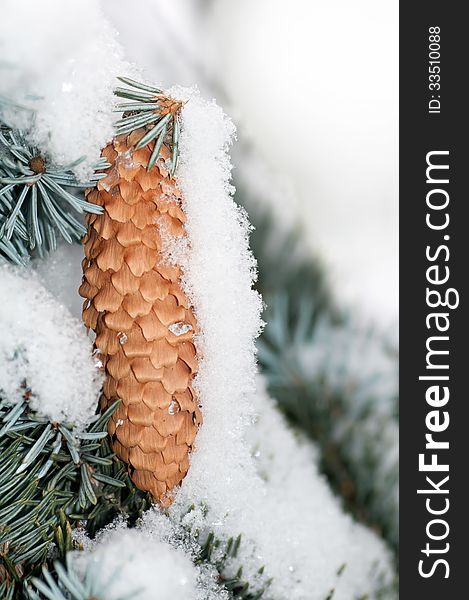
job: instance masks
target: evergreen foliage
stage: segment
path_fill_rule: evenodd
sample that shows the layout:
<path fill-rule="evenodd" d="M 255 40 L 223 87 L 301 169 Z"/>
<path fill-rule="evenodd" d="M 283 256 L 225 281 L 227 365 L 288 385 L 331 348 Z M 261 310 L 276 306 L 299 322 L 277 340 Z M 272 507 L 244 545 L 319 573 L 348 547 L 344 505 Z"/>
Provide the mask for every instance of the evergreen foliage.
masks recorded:
<path fill-rule="evenodd" d="M 117 78 L 128 87 L 117 87 L 114 94 L 120 98 L 132 101 L 118 104 L 114 111 L 123 113 L 122 118 L 115 123 L 117 135 L 128 134 L 140 128 L 145 128 L 146 130 L 136 144 L 136 149 L 142 148 L 154 140 L 155 144 L 147 166 L 148 171 L 153 168 L 160 155 L 163 143 L 166 143 L 171 150 L 171 161 L 170 172 L 173 177 L 177 167 L 179 153 L 178 149 L 179 133 L 180 126 L 179 121 L 179 113 L 183 103 L 165 95 L 161 89 L 141 83 L 125 77 Z"/>
<path fill-rule="evenodd" d="M 74 216 L 74 212 L 80 214 L 85 212 L 98 213 L 102 211 L 101 207 L 86 202 L 81 190 L 94 186 L 103 175 L 97 172 L 93 174 L 89 181 L 79 182 L 73 173 L 73 168 L 80 164 L 81 158 L 72 164 L 63 166 L 54 164 L 35 147 L 29 143 L 25 132 L 10 126 L 0 113 L 0 255 L 10 261 L 20 265 L 26 265 L 29 254 L 36 250 L 40 256 L 55 249 L 58 235 L 70 243 L 80 240 L 86 232 L 83 223 Z M 106 163 L 102 161 L 96 165 L 96 169 L 106 168 Z M 73 190 L 81 192 L 72 194 Z"/>
<path fill-rule="evenodd" d="M 65 423 L 53 423 L 28 410 L 28 391 L 15 405 L 0 399 L 0 453 L 1 459 L 0 488 L 0 564 L 5 584 L 16 588 L 29 578 L 46 559 L 57 536 L 62 539 L 64 534 L 61 516 L 66 515 L 74 524 L 84 519 L 89 519 L 91 526 L 100 518 L 106 504 L 103 500 L 114 494 L 111 489 L 125 487 L 124 476 L 112 477 L 103 472 L 104 468 L 112 466 L 114 458 L 107 445 L 107 422 L 116 405 L 97 417 L 86 432 L 78 433 Z"/>
<path fill-rule="evenodd" d="M 80 549 L 71 534 L 75 527 L 85 527 L 87 534 L 93 537 L 98 530 L 109 524 L 119 515 L 124 516 L 130 526 L 135 525 L 143 512 L 152 505 L 149 496 L 136 489 L 128 476 L 126 466 L 110 452 L 107 431 L 107 422 L 118 405 L 114 403 L 105 413 L 96 416 L 95 422 L 84 433 L 76 433 L 66 424 L 52 423 L 29 411 L 27 391 L 24 398 L 14 405 L 0 399 L 0 453 L 2 464 L 0 479 L 0 575 L 2 580 L 0 591 L 2 598 L 47 598 L 52 600 L 102 598 L 103 582 L 99 575 L 99 565 L 92 563 L 83 580 L 76 574 L 69 552 Z M 195 564 L 211 564 L 219 574 L 219 584 L 233 597 L 242 600 L 259 600 L 265 589 L 251 593 L 249 582 L 243 579 L 242 567 L 233 574 L 229 569 L 229 561 L 236 556 L 242 537 L 222 541 L 210 533 L 201 538 L 194 560 Z M 194 539 L 189 540 L 190 533 L 181 526 L 181 536 L 194 546 Z"/>

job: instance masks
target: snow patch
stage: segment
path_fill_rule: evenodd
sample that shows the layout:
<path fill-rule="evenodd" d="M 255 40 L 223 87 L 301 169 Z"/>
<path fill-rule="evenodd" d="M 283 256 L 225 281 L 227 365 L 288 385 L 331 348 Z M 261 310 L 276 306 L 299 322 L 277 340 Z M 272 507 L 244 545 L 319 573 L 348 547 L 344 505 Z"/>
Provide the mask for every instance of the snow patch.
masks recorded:
<path fill-rule="evenodd" d="M 172 547 L 164 537 L 164 527 L 154 531 L 145 526 L 129 530 L 123 520 L 118 520 L 100 532 L 95 540 L 91 540 L 82 532 L 77 539 L 84 547 L 84 551 L 72 553 L 72 564 L 82 579 L 89 578 L 91 573 L 95 574 L 96 586 L 100 591 L 101 600 L 118 600 L 125 597 L 139 600 L 229 600 L 230 596 L 217 582 L 218 573 L 211 567 L 192 564 L 192 557 L 182 548 Z"/>
<path fill-rule="evenodd" d="M 125 597 L 141 600 L 195 600 L 196 571 L 190 560 L 180 552 L 158 541 L 149 539 L 138 531 L 125 529 L 113 529 L 102 536 L 100 542 L 92 546 L 88 552 L 74 552 L 73 563 L 77 571 L 84 574 L 93 570 L 99 583 L 103 584 L 100 596 L 103 600 L 118 600 Z"/>
<path fill-rule="evenodd" d="M 44 0 L 39 3 L 30 1 L 19 3 L 14 0 L 5 0 L 2 4 L 2 28 L 0 39 L 2 94 L 14 101 L 35 109 L 36 113 L 30 140 L 51 156 L 52 161 L 61 164 L 68 164 L 85 155 L 85 160 L 73 170 L 80 179 L 86 180 L 100 156 L 100 151 L 113 136 L 113 124 L 117 114 L 112 112 L 114 101 L 113 91 L 117 84 L 116 75 L 132 76 L 136 70 L 124 60 L 123 51 L 117 40 L 117 35 L 101 12 L 100 3 L 93 0 L 76 0 L 64 9 L 61 0 Z M 19 113 L 16 125 L 24 127 L 24 113 Z"/>
<path fill-rule="evenodd" d="M 67 309 L 60 304 L 46 290 L 31 271 L 22 271 L 3 265 L 0 268 L 0 329 L 1 333 L 0 356 L 0 395 L 13 403 L 20 401 L 27 389 L 31 391 L 29 402 L 32 409 L 54 421 L 71 423 L 82 429 L 95 413 L 103 380 L 92 358 L 92 345 L 81 322 L 71 316 Z"/>
<path fill-rule="evenodd" d="M 228 152 L 236 128 L 216 103 L 203 100 L 195 89 L 175 88 L 168 93 L 187 102 L 181 116 L 180 155 L 176 179 L 184 197 L 184 208 L 187 218 L 186 227 L 189 244 L 168 249 L 184 271 L 183 284 L 195 311 L 201 331 L 196 340 L 200 364 L 195 383 L 204 416 L 204 423 L 198 434 L 189 472 L 183 487 L 193 498 L 204 500 L 206 490 L 210 490 L 210 504 L 221 512 L 229 507 L 229 494 L 238 495 L 240 482 L 230 475 L 246 465 L 245 476 L 249 470 L 249 452 L 243 445 L 236 443 L 242 436 L 245 427 L 253 417 L 251 398 L 255 389 L 256 366 L 254 341 L 262 327 L 262 299 L 252 287 L 256 278 L 256 262 L 249 248 L 250 225 L 246 213 L 233 200 L 234 189 L 230 182 L 232 164 Z M 213 479 L 222 483 L 217 494 Z"/>

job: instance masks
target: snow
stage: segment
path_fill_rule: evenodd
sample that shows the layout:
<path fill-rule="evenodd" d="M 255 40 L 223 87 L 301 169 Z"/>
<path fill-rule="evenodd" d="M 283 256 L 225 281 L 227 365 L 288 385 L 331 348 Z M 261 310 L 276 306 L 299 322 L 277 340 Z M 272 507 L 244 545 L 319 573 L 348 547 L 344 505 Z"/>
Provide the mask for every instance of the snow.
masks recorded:
<path fill-rule="evenodd" d="M 31 390 L 30 405 L 32 409 L 54 421 L 71 423 L 82 429 L 95 412 L 99 397 L 102 380 L 91 355 L 92 347 L 81 322 L 71 316 L 67 309 L 48 293 L 31 271 L 22 271 L 3 265 L 0 269 L 0 295 L 2 299 L 0 306 L 0 395 L 13 403 L 22 399 L 26 387 Z"/>
<path fill-rule="evenodd" d="M 194 307 L 201 333 L 195 337 L 200 360 L 198 373 L 195 383 L 204 416 L 204 424 L 198 434 L 196 443 L 199 450 L 194 456 L 189 478 L 185 486 L 190 489 L 193 479 L 212 477 L 226 478 L 226 473 L 219 461 L 219 450 L 232 451 L 228 439 L 240 437 L 244 426 L 252 416 L 251 396 L 255 388 L 256 365 L 254 341 L 262 327 L 261 317 L 262 303 L 260 296 L 252 287 L 256 276 L 256 263 L 249 249 L 249 236 L 250 226 L 245 212 L 234 203 L 232 196 L 234 190 L 230 183 L 231 166 L 228 149 L 235 133 L 234 126 L 215 102 L 207 102 L 193 89 L 174 88 L 169 93 L 187 102 L 182 112 L 181 124 L 179 165 L 177 171 L 178 184 L 183 193 L 188 243 L 166 248 L 166 252 L 183 267 L 183 285 Z M 242 452 L 238 457 L 233 453 L 233 460 L 246 458 Z"/>
<path fill-rule="evenodd" d="M 84 547 L 83 551 L 73 553 L 72 560 L 73 565 L 82 578 L 94 571 L 98 589 L 102 586 L 99 597 L 103 600 L 118 600 L 124 597 L 136 600 L 211 600 L 229 600 L 229 595 L 216 583 L 216 572 L 212 569 L 193 565 L 191 558 L 183 549 L 173 547 L 161 536 L 161 530 L 154 533 L 142 527 L 130 530 L 123 521 L 119 520 L 98 534 L 96 540 L 90 540 L 80 529 L 74 539 Z"/>
<path fill-rule="evenodd" d="M 61 0 L 45 0 L 40 3 L 30 1 L 19 3 L 14 0 L 5 0 L 2 4 L 2 28 L 0 39 L 2 94 L 12 100 L 35 109 L 36 117 L 30 136 L 32 142 L 50 155 L 53 161 L 62 164 L 70 164 L 82 156 L 87 157 L 75 170 L 78 177 L 86 180 L 99 157 L 101 149 L 113 135 L 113 125 L 117 115 L 113 111 L 113 90 L 116 86 L 116 75 L 132 76 L 135 70 L 124 58 L 116 33 L 102 14 L 100 4 L 92 0 L 76 0 L 64 9 Z M 24 114 L 20 113 L 18 125 L 23 125 Z"/>
<path fill-rule="evenodd" d="M 93 545 L 89 552 L 74 552 L 73 563 L 78 572 L 84 573 L 94 568 L 98 582 L 103 586 L 99 597 L 103 600 L 118 600 L 123 597 L 134 598 L 138 600 L 195 600 L 196 571 L 189 559 L 180 552 L 158 541 L 151 540 L 134 530 L 116 529 L 106 533 L 98 544 Z"/>
<path fill-rule="evenodd" d="M 275 566 L 276 580 L 282 580 L 277 595 L 288 595 L 288 576 L 294 580 L 289 598 L 324 598 L 328 586 L 336 589 L 334 598 L 344 600 L 360 596 L 378 584 L 378 574 L 389 582 L 391 575 L 389 553 L 380 539 L 364 527 L 356 523 L 344 513 L 339 500 L 333 496 L 324 477 L 319 473 L 317 462 L 319 454 L 315 446 L 301 436 L 296 436 L 288 427 L 271 399 L 267 395 L 261 380 L 254 405 L 259 416 L 255 425 L 247 431 L 247 435 L 256 463 L 257 472 L 264 478 L 267 491 L 267 501 L 265 507 L 258 508 L 270 515 L 263 531 L 259 527 L 259 535 L 266 553 Z M 337 572 L 342 565 L 346 565 L 341 575 L 337 578 Z M 277 551 L 281 543 L 285 545 L 284 552 Z"/>

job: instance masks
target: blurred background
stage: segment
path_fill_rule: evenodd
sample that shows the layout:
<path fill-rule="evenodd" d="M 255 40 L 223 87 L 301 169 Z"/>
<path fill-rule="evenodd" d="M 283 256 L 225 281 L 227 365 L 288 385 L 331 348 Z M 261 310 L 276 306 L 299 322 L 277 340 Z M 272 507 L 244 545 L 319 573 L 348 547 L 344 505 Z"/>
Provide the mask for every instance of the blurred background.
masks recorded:
<path fill-rule="evenodd" d="M 137 10 L 129 11 L 125 0 L 102 3 L 107 16 L 117 29 L 129 59 L 144 67 L 146 76 L 167 85 L 197 85 L 224 105 L 238 126 L 240 140 L 235 161 L 241 176 L 259 188 L 257 203 L 272 211 L 284 227 L 302 227 L 307 253 L 320 259 L 327 269 L 328 278 L 341 299 L 385 326 L 397 323 L 397 233 L 397 113 L 398 75 L 397 2 L 389 0 L 377 3 L 370 0 L 345 1 L 293 0 L 286 4 L 277 0 L 173 0 L 140 0 Z"/>
<path fill-rule="evenodd" d="M 398 307 L 397 109 L 398 85 L 398 8 L 395 0 L 371 1 L 274 0 L 172 0 L 142 0 L 129 12 L 127 0 L 102 3 L 104 12 L 117 30 L 128 59 L 144 67 L 144 77 L 167 87 L 174 84 L 195 85 L 222 104 L 238 126 L 238 141 L 233 151 L 236 201 L 246 208 L 254 225 L 252 245 L 259 262 L 259 286 L 266 303 L 266 328 L 259 342 L 259 362 L 273 396 L 292 423 L 320 444 L 322 469 L 350 512 L 381 534 L 397 550 L 398 482 Z"/>

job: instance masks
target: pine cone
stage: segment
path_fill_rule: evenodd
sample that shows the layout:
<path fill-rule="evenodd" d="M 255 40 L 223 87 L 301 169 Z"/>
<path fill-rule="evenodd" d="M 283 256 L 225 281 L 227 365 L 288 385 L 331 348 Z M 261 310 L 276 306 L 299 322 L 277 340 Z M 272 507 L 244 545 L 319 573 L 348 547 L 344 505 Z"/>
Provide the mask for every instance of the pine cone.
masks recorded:
<path fill-rule="evenodd" d="M 167 148 L 163 145 L 158 163 L 150 170 L 146 170 L 155 142 L 137 150 L 133 148 L 144 132 L 141 128 L 127 136 L 118 137 L 104 149 L 102 154 L 111 165 L 107 177 L 99 182 L 96 189 L 87 191 L 87 200 L 105 207 L 103 214 L 87 216 L 88 232 L 84 239 L 86 257 L 83 263 L 84 278 L 79 292 L 85 299 L 83 315 L 86 326 L 96 331 L 96 343 L 106 374 L 102 400 L 102 409 L 118 399 L 122 401 L 110 420 L 109 430 L 115 454 L 128 464 L 130 476 L 137 487 L 150 492 L 161 505 L 166 506 L 172 502 L 170 491 L 182 481 L 189 468 L 189 456 L 201 418 L 192 381 L 198 366 L 193 337 L 198 325 L 180 284 L 181 269 L 167 263 L 162 254 L 161 232 L 176 237 L 184 236 L 185 215 L 181 207 L 181 194 L 165 167 L 164 160 L 170 156 Z"/>

